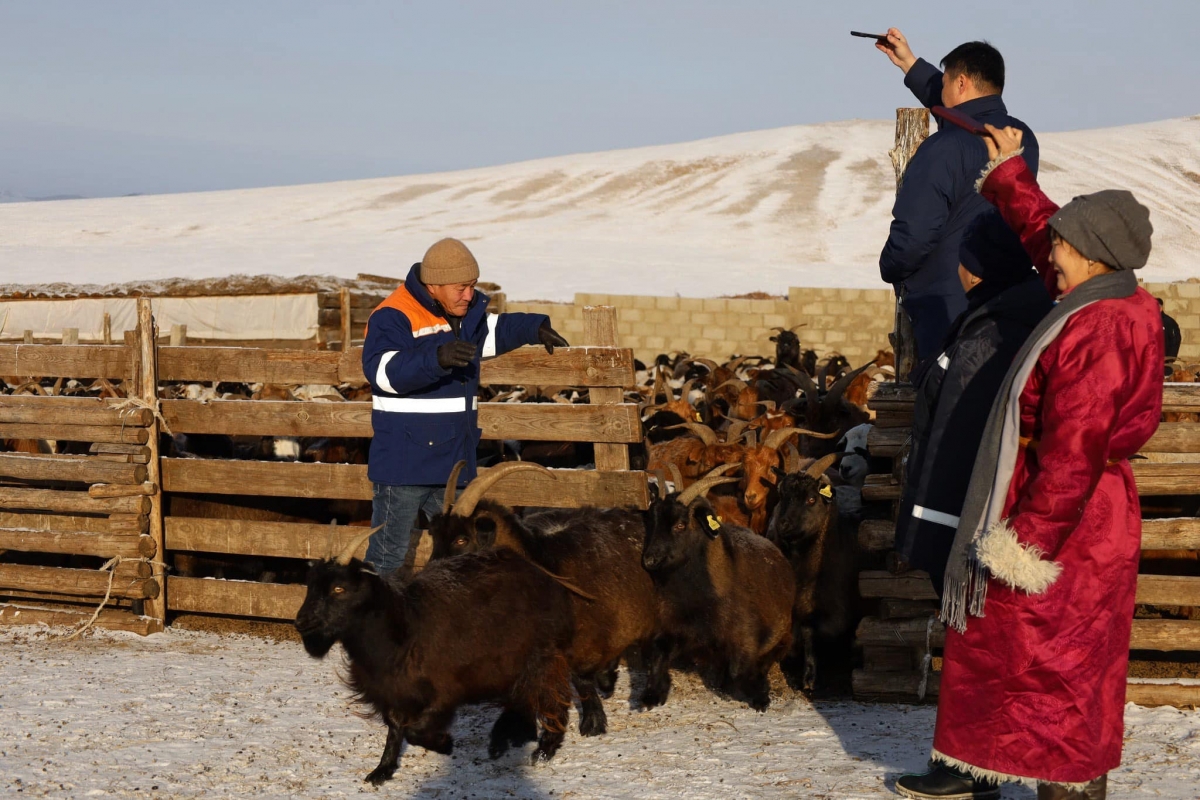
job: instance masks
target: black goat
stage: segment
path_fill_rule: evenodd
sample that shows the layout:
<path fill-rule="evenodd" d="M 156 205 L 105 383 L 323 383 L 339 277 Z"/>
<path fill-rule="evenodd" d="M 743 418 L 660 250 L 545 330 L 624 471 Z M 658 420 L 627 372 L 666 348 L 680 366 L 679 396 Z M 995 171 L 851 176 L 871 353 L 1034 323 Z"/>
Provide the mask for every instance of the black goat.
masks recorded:
<path fill-rule="evenodd" d="M 743 693 L 755 710 L 765 710 L 770 702 L 769 669 L 787 653 L 791 645 L 791 613 L 794 590 L 792 571 L 775 545 L 745 528 L 722 523 L 704 495 L 715 485 L 738 480 L 719 477 L 731 464 L 715 469 L 681 493 L 655 499 L 645 514 L 645 544 L 642 562 L 659 592 L 659 613 L 664 635 L 658 638 L 649 668 L 650 674 L 643 702 L 649 707 L 665 701 L 671 685 L 667 666 L 675 655 L 687 656 L 716 667 L 723 688 Z"/>
<path fill-rule="evenodd" d="M 482 499 L 486 490 L 514 470 L 536 470 L 553 479 L 553 473 L 536 465 L 512 463 L 496 467 L 470 484 L 455 502 L 456 473 L 447 485 L 443 513 L 431 520 L 432 560 L 495 548 L 513 550 L 557 577 L 573 590 L 575 633 L 566 654 L 581 704 L 580 734 L 597 735 L 606 732 L 606 715 L 598 693 L 611 693 L 615 679 L 615 665 L 628 648 L 648 644 L 657 630 L 655 591 L 650 578 L 641 567 L 643 529 L 641 515 L 636 511 L 584 509 L 546 511 L 521 521 L 505 506 Z"/>
<path fill-rule="evenodd" d="M 787 474 L 779 472 L 778 501 L 768 526 L 767 537 L 779 547 L 792 567 L 796 588 L 792 614 L 794 646 L 782 666 L 790 685 L 811 693 L 815 688 L 817 668 L 814 641 L 818 637 L 825 642 L 836 642 L 850 631 L 857 595 L 857 543 L 855 535 L 841 530 L 835 493 L 825 473 L 840 456 L 832 454 L 815 462 L 802 472 Z"/>
<path fill-rule="evenodd" d="M 493 758 L 537 736 L 537 721 L 543 727 L 533 759 L 550 759 L 560 747 L 568 719 L 570 700 L 569 669 L 565 655 L 574 628 L 567 591 L 547 574 L 514 553 L 499 551 L 467 555 L 428 566 L 407 584 L 381 578 L 366 565 L 350 556 L 370 532 L 350 543 L 338 558 L 317 563 L 310 571 L 306 597 L 294 623 L 310 656 L 321 658 L 340 640 L 348 658 L 347 684 L 389 727 L 381 762 L 365 779 L 377 785 L 393 777 L 403 741 L 448 755 L 454 745 L 448 729 L 459 706 L 494 701 L 506 709 L 492 731 L 488 753 Z"/>

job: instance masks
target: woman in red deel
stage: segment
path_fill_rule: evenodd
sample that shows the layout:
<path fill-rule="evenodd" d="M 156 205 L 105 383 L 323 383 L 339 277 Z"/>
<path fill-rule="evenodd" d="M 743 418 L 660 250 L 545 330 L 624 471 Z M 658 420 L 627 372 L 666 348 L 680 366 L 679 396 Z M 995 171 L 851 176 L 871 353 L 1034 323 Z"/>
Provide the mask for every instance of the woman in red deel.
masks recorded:
<path fill-rule="evenodd" d="M 1138 497 L 1129 461 L 1158 428 L 1162 398 L 1163 326 L 1156 299 L 1138 286 L 1133 272 L 1147 263 L 1152 230 L 1148 211 L 1126 191 L 1109 190 L 1079 197 L 1060 209 L 1044 195 L 1021 157 L 1021 131 L 988 126 L 990 162 L 977 186 L 1019 236 L 1057 302 L 1018 354 L 996 399 L 978 455 L 947 570 L 942 614 L 947 630 L 933 757 L 938 767 L 926 775 L 903 776 L 896 784 L 901 795 L 920 798 L 998 797 L 1000 781 L 1037 779 L 1039 800 L 1104 799 L 1107 772 L 1120 765 L 1127 667 L 1141 537 Z"/>

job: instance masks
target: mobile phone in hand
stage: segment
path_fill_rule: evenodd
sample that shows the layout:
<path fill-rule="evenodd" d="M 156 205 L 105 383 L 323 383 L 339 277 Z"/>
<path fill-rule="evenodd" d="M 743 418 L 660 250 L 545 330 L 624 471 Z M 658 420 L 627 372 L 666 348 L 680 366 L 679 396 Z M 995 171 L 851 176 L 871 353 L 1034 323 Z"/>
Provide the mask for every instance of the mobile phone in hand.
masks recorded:
<path fill-rule="evenodd" d="M 964 113 L 955 109 L 942 106 L 934 106 L 931 110 L 933 115 L 949 122 L 973 134 L 980 135 L 988 134 L 986 128 L 980 123 L 971 117 Z"/>
<path fill-rule="evenodd" d="M 850 34 L 855 37 L 868 38 L 874 39 L 881 43 L 887 44 L 888 40 L 887 35 L 874 34 L 856 31 L 851 31 Z"/>

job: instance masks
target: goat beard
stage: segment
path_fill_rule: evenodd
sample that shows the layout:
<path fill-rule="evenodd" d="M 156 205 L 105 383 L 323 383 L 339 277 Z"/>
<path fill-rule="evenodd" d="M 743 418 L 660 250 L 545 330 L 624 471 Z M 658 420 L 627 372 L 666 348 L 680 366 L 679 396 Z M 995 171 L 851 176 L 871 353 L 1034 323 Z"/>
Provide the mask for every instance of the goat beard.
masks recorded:
<path fill-rule="evenodd" d="M 337 638 L 317 631 L 301 634 L 302 643 L 307 653 L 311 656 L 318 659 L 324 658 L 336 642 Z"/>

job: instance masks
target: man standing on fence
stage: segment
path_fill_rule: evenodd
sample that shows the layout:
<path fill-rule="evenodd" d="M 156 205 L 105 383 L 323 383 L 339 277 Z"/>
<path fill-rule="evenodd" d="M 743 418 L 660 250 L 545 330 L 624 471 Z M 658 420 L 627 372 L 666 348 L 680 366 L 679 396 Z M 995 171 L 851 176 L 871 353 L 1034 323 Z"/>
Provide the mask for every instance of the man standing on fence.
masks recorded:
<path fill-rule="evenodd" d="M 879 259 L 881 278 L 894 286 L 914 326 L 918 360 L 933 355 L 955 319 L 968 307 L 957 273 L 960 242 L 964 230 L 973 219 L 989 207 L 973 187 L 989 157 L 981 138 L 953 124 L 942 122 L 938 131 L 920 145 L 907 167 L 895 201 L 889 237 Z M 1035 177 L 1038 169 L 1038 143 L 1026 124 L 1010 116 L 1001 97 L 1005 79 L 1004 61 L 998 50 L 986 42 L 969 42 L 956 47 L 941 61 L 945 73 L 914 55 L 901 31 L 890 27 L 886 41 L 875 46 L 905 73 L 904 83 L 924 106 L 953 108 L 978 122 L 1003 127 L 1014 126 L 1024 131 L 1024 157 Z"/>
<path fill-rule="evenodd" d="M 420 263 L 413 265 L 403 285 L 380 304 L 369 318 L 363 350 L 363 370 L 373 389 L 373 437 L 369 456 L 368 475 L 373 484 L 372 527 L 383 527 L 370 541 L 365 559 L 385 574 L 403 566 L 419 510 L 431 515 L 441 510 L 439 499 L 456 461 L 465 460 L 467 465 L 458 478 L 461 487 L 476 476 L 476 449 L 481 433 L 477 423 L 477 399 L 481 358 L 498 355 L 528 344 L 543 344 L 551 354 L 555 346 L 569 346 L 551 327 L 547 315 L 519 313 L 487 314 L 488 298 L 475 288 L 480 272 L 475 258 L 462 242 L 447 237 L 431 246 Z"/>

